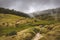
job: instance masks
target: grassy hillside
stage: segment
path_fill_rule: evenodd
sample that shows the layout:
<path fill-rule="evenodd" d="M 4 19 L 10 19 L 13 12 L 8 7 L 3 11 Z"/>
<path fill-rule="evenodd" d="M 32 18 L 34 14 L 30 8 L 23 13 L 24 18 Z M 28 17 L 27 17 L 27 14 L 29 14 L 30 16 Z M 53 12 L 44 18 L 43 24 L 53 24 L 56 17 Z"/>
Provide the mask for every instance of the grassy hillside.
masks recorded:
<path fill-rule="evenodd" d="M 18 34 L 11 36 L 12 35 L 8 36 L 4 36 L 0 37 L 0 40 L 30 40 L 34 40 L 37 33 L 41 34 L 39 35 L 43 37 L 39 38 L 39 40 L 60 40 L 60 24 L 52 24 L 50 25 L 45 25 L 44 27 L 38 26 L 28 28 L 18 32 L 16 33 Z M 38 37 L 37 36 L 37 38 L 38 38 Z M 4 38 L 5 39 L 3 39 L 3 38 Z"/>
<path fill-rule="evenodd" d="M 37 20 L 35 18 L 26 18 L 26 17 L 21 17 L 22 16 L 12 15 L 12 14 L 4 14 L 2 13 L 0 14 L 0 29 L 1 29 L 1 31 L 3 31 L 1 32 L 3 36 L 3 34 L 5 35 L 5 34 L 10 33 L 11 31 L 18 31 L 32 27 L 39 26 L 41 24 L 45 25 L 45 24 L 53 24 L 54 22 L 51 21 L 39 20 L 38 19 Z M 3 32 L 3 33 L 2 32 Z"/>
<path fill-rule="evenodd" d="M 48 17 L 50 20 L 46 20 L 44 19 L 45 16 L 44 13 L 42 17 L 44 20 L 42 20 L 40 19 L 40 16 L 37 17 L 37 18 L 30 18 L 25 14 L 25 16 L 24 15 L 22 15 L 23 13 L 19 15 L 19 14 L 16 14 L 17 13 L 17 11 L 12 11 L 12 10 L 7 11 L 6 9 L 4 9 L 5 11 L 2 10 L 2 11 L 0 10 L 0 40 L 34 40 L 34 39 L 39 39 L 39 40 L 60 40 L 60 22 L 59 21 L 57 22 L 57 21 L 51 20 L 51 19 L 54 19 L 52 18 L 50 19 L 50 16 L 46 15 L 46 17 Z M 41 36 L 36 36 L 37 34 Z M 12 11 L 11 13 L 10 11 Z M 19 13 L 21 13 L 19 12 Z M 22 16 L 21 15 L 22 15 Z M 42 37 L 41 37 L 42 36 Z M 48 37 L 48 38 L 47 38 Z"/>
<path fill-rule="evenodd" d="M 25 17 L 17 16 L 17 15 L 12 15 L 12 14 L 4 14 L 2 13 L 0 14 L 0 28 L 2 32 L 0 32 L 0 33 L 2 33 L 2 35 L 5 34 L 9 33 L 10 31 L 18 31 L 19 30 L 19 31 L 23 29 L 28 28 L 28 26 L 30 26 L 29 23 L 32 23 L 33 22 L 33 19 L 30 19 L 30 18 L 25 18 Z M 3 32 L 3 33 L 2 32 Z"/>

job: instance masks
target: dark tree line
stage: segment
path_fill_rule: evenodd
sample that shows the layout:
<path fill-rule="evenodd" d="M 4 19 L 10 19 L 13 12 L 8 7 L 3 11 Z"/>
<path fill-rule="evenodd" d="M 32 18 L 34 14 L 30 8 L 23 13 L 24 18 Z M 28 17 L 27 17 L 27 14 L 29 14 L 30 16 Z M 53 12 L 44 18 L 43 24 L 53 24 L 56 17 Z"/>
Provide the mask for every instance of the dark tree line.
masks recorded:
<path fill-rule="evenodd" d="M 0 7 L 0 13 L 8 14 L 12 14 L 25 17 L 29 17 L 28 14 L 21 12 L 17 11 L 13 9 L 12 10 L 8 9 L 7 9 Z"/>

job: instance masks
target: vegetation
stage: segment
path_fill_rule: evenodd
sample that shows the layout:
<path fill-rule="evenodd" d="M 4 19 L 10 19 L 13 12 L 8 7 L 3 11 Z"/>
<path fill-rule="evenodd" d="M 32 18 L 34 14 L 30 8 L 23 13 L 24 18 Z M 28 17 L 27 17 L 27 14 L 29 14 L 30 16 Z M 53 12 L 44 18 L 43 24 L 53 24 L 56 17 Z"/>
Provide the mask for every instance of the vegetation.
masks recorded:
<path fill-rule="evenodd" d="M 56 21 L 54 17 L 49 14 L 43 14 L 39 15 L 34 18 L 29 18 L 28 15 L 21 12 L 15 11 L 16 10 L 11 10 L 3 8 L 0 8 L 0 40 L 33 40 L 37 33 L 41 34 L 40 37 L 42 34 L 43 37 L 38 40 L 60 40 L 60 21 Z"/>
<path fill-rule="evenodd" d="M 37 15 L 33 15 L 37 18 L 43 20 L 48 20 L 52 21 L 50 20 L 59 21 L 60 19 L 60 8 L 54 8 L 56 9 L 52 9 L 41 11 L 42 12 L 37 12 L 36 11 Z M 33 12 L 33 14 L 34 14 L 34 13 Z"/>
<path fill-rule="evenodd" d="M 22 12 L 17 11 L 13 9 L 12 10 L 6 9 L 1 7 L 0 9 L 0 13 L 7 14 L 11 14 L 20 16 L 29 17 L 28 15 Z"/>

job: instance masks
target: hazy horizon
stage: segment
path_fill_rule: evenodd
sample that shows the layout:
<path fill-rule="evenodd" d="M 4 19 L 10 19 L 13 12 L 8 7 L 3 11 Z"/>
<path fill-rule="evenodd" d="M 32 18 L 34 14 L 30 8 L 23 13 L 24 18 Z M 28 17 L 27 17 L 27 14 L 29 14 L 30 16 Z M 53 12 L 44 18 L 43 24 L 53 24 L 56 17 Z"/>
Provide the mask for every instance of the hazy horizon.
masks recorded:
<path fill-rule="evenodd" d="M 60 7 L 60 0 L 0 0 L 0 7 L 2 7 L 12 9 L 19 11 L 21 11 L 27 13 L 31 13 L 36 11 L 40 11 L 50 9 Z"/>

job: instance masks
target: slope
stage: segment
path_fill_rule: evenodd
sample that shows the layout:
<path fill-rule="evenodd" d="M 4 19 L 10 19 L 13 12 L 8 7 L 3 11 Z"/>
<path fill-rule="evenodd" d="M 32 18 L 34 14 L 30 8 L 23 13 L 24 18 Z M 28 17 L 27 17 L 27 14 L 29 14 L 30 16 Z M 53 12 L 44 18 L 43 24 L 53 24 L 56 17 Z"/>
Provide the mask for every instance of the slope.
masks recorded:
<path fill-rule="evenodd" d="M 50 9 L 42 11 L 38 11 L 31 14 L 36 18 L 43 20 L 53 20 L 57 21 L 55 20 L 59 21 L 60 19 L 60 8 L 53 8 L 55 9 Z"/>

